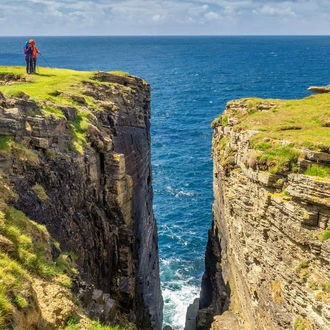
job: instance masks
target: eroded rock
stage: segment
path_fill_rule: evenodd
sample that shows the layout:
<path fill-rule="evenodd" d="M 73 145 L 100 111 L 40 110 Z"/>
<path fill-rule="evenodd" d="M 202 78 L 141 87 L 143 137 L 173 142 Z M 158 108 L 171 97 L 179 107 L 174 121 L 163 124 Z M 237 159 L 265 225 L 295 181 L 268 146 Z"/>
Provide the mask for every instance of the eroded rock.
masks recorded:
<path fill-rule="evenodd" d="M 234 101 L 228 103 L 226 113 L 229 124 L 225 126 L 220 121 L 214 122 L 213 149 L 214 173 L 214 188 L 213 223 L 210 231 L 206 255 L 206 268 L 202 284 L 201 303 L 198 318 L 197 329 L 239 329 L 260 330 L 292 329 L 295 322 L 314 329 L 325 330 L 330 329 L 330 295 L 324 291 L 324 283 L 329 283 L 330 265 L 329 240 L 319 239 L 330 227 L 330 179 L 308 176 L 303 174 L 304 169 L 313 164 L 329 165 L 329 153 L 304 150 L 296 173 L 286 170 L 273 175 L 267 172 L 258 163 L 253 163 L 249 157 L 253 152 L 250 141 L 256 132 L 235 130 L 234 124 L 241 113 L 248 112 L 247 101 Z M 230 150 L 230 162 L 220 158 L 223 150 Z M 221 150 L 217 149 L 220 139 L 227 141 Z"/>

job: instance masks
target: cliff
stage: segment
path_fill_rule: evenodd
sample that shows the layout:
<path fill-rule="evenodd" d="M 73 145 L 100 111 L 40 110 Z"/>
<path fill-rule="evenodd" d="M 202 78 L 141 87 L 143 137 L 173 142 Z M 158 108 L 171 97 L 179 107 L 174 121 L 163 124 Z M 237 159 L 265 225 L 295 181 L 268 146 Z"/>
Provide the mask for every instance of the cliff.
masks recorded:
<path fill-rule="evenodd" d="M 3 208 L 10 206 L 23 212 L 30 219 L 45 226 L 52 238 L 60 244 L 51 246 L 53 261 L 59 256 L 60 251 L 69 251 L 75 256 L 79 277 L 94 288 L 94 294 L 103 293 L 110 295 L 112 308 L 115 303 L 115 316 L 133 323 L 140 329 L 160 329 L 162 322 L 162 303 L 159 274 L 157 228 L 152 209 L 153 194 L 150 155 L 150 86 L 141 79 L 126 74 L 97 72 L 79 72 L 68 70 L 44 69 L 42 74 L 31 76 L 20 75 L 17 68 L 2 68 L 0 79 L 0 163 L 1 175 L 16 197 L 5 201 Z M 81 288 L 81 281 L 76 281 L 77 291 Z M 20 324 L 22 329 L 29 329 Z M 114 321 L 110 318 L 104 321 Z"/>
<path fill-rule="evenodd" d="M 325 330 L 330 328 L 330 135 L 329 94 L 319 94 L 300 100 L 287 101 L 273 100 L 245 99 L 229 102 L 223 114 L 211 124 L 213 128 L 212 152 L 214 164 L 214 198 L 212 227 L 209 231 L 209 237 L 206 254 L 206 270 L 203 278 L 197 329 L 310 329 Z"/>

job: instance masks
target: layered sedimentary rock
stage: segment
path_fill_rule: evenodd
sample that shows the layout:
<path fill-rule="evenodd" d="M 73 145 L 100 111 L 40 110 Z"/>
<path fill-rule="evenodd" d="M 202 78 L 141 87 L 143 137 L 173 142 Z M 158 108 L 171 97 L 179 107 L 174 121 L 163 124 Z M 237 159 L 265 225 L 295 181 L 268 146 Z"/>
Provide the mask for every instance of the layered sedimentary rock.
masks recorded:
<path fill-rule="evenodd" d="M 162 322 L 162 299 L 160 289 L 158 254 L 157 228 L 152 209 L 153 196 L 150 157 L 150 86 L 141 79 L 129 76 L 125 77 L 99 72 L 94 75 L 92 80 L 83 82 L 81 96 L 67 94 L 63 96 L 73 98 L 76 106 L 50 105 L 65 114 L 62 116 L 42 116 L 39 109 L 46 103 L 31 101 L 28 95 L 24 94 L 9 98 L 0 93 L 0 136 L 11 137 L 14 146 L 10 153 L 2 152 L 0 159 L 0 170 L 8 177 L 13 189 L 19 196 L 14 206 L 22 211 L 31 219 L 46 226 L 52 237 L 59 242 L 62 250 L 71 251 L 78 255 L 77 263 L 82 279 L 109 294 L 118 306 L 117 310 L 140 328 L 147 329 L 160 329 Z M 77 115 L 79 109 L 80 115 L 88 107 L 88 125 L 82 152 L 77 152 L 73 146 L 76 137 L 72 125 L 78 125 L 82 117 Z M 89 109 L 84 96 L 92 97 L 98 105 L 99 109 Z M 36 187 L 42 188 L 45 195 L 44 199 L 37 192 Z M 57 255 L 56 247 L 52 254 Z"/>
<path fill-rule="evenodd" d="M 213 149 L 214 171 L 214 188 L 213 223 L 209 233 L 209 239 L 206 254 L 206 270 L 203 279 L 197 329 L 225 329 L 230 325 L 230 329 L 312 329 L 325 330 L 330 328 L 330 242 L 327 238 L 330 218 L 330 179 L 304 175 L 304 170 L 313 163 L 330 167 L 330 157 L 329 150 L 318 152 L 307 150 L 301 150 L 296 170 L 287 169 L 281 173 L 272 174 L 254 160 L 252 156 L 254 151 L 251 146 L 251 140 L 257 132 L 250 130 L 239 130 L 236 126 L 242 113 L 247 113 L 249 106 L 247 100 L 229 102 L 224 113 L 226 120 L 214 121 Z M 257 111 L 269 111 L 273 105 L 261 107 Z"/>

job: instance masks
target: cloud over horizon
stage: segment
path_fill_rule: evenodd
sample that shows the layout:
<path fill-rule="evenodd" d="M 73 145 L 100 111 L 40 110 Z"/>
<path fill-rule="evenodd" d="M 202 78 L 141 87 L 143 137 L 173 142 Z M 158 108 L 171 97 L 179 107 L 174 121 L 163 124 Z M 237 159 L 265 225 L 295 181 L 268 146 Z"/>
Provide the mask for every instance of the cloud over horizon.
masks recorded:
<path fill-rule="evenodd" d="M 0 4 L 0 30 L 2 36 L 25 35 L 209 35 L 289 34 L 329 34 L 330 22 L 330 2 L 325 0 L 226 0 L 95 0 L 3 0 Z"/>

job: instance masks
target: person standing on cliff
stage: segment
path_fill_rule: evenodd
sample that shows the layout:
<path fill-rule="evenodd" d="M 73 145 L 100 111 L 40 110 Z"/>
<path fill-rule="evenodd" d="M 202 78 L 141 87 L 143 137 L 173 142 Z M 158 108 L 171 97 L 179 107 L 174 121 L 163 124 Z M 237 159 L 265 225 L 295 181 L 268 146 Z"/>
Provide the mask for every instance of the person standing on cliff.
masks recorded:
<path fill-rule="evenodd" d="M 23 48 L 24 52 L 24 56 L 26 63 L 26 73 L 30 74 L 31 73 L 32 65 L 32 50 L 30 46 L 28 41 L 26 41 L 24 46 Z"/>
<path fill-rule="evenodd" d="M 37 55 L 38 54 L 40 53 L 35 44 L 35 42 L 32 38 L 29 42 L 30 47 L 32 50 L 32 68 L 31 73 L 36 73 L 36 69 Z"/>

